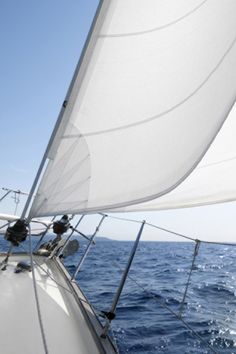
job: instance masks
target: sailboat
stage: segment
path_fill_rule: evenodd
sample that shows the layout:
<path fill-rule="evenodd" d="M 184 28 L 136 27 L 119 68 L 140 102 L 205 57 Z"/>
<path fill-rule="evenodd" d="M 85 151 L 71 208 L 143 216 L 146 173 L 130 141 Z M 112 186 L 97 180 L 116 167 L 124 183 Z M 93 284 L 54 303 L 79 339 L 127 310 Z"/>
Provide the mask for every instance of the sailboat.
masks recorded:
<path fill-rule="evenodd" d="M 235 154 L 232 133 L 236 123 L 232 111 L 236 96 L 236 0 L 208 0 L 178 1 L 102 0 L 99 5 L 68 91 L 21 216 L 17 221 L 9 216 L 5 238 L 10 244 L 7 254 L 1 254 L 1 291 L 0 314 L 4 321 L 0 337 L 1 346 L 6 354 L 14 353 L 16 344 L 18 353 L 66 353 L 70 344 L 70 353 L 117 353 L 116 349 L 108 335 L 110 323 L 115 316 L 115 309 L 145 224 L 141 223 L 135 244 L 110 311 L 105 314 L 106 324 L 102 325 L 75 280 L 76 273 L 72 278 L 63 265 L 63 258 L 78 247 L 62 237 L 71 227 L 70 221 L 74 215 L 101 213 L 101 224 L 107 213 L 172 209 L 205 205 L 236 200 L 235 177 Z M 55 238 L 33 250 L 31 239 L 31 225 L 37 218 L 55 217 L 49 224 L 54 230 Z M 30 252 L 13 254 L 13 248 L 23 244 L 26 238 L 30 239 Z M 14 332 L 14 342 L 9 339 L 9 332 Z M 88 251 L 98 228 L 90 238 Z"/>

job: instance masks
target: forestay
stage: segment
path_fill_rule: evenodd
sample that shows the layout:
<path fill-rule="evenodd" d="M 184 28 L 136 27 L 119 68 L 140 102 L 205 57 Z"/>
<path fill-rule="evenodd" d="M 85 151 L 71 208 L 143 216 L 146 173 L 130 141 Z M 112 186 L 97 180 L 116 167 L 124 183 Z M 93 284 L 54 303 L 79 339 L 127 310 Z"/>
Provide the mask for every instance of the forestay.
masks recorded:
<path fill-rule="evenodd" d="M 209 147 L 222 126 L 235 101 L 236 93 L 236 0 L 168 0 L 164 1 L 158 0 L 103 0 L 86 49 L 79 66 L 62 120 L 51 147 L 47 156 L 49 161 L 30 212 L 31 216 L 43 216 L 66 213 L 80 213 L 119 208 L 119 210 L 135 210 L 176 207 L 181 206 L 191 206 L 191 200 L 195 195 L 190 184 L 186 190 L 189 194 L 184 196 L 184 204 L 179 196 L 172 201 L 173 193 L 151 204 L 146 203 L 171 191 L 186 179 L 197 165 Z M 221 159 L 230 158 L 232 163 L 232 179 L 228 190 L 228 176 L 223 174 L 223 166 L 219 169 L 214 156 L 206 174 L 199 168 L 188 183 L 194 183 L 194 191 L 203 187 L 203 194 L 208 191 L 207 199 L 197 195 L 193 205 L 235 199 L 236 168 L 232 156 L 227 153 Z M 229 148 L 226 135 L 222 140 L 225 149 Z M 226 122 L 230 131 L 234 120 Z M 217 191 L 220 183 L 221 190 Z"/>

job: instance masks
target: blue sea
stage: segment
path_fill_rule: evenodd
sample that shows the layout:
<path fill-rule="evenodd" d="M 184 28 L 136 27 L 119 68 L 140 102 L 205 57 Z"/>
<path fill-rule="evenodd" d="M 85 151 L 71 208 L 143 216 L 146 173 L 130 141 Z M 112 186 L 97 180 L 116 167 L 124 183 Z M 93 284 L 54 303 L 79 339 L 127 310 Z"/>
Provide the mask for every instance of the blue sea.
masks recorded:
<path fill-rule="evenodd" d="M 112 323 L 112 331 L 120 353 L 143 354 L 163 353 L 168 354 L 212 353 L 206 343 L 212 346 L 217 353 L 236 353 L 236 247 L 229 246 L 201 244 L 199 252 L 194 265 L 189 287 L 183 308 L 182 318 L 205 342 L 201 341 L 198 337 L 169 311 L 179 312 L 193 257 L 194 243 L 172 242 L 140 242 L 132 267 L 117 308 L 116 318 Z M 112 301 L 132 246 L 133 242 L 107 241 L 98 241 L 91 251 L 85 262 L 83 267 L 77 278 L 84 292 L 97 311 L 109 311 Z M 75 257 L 66 260 L 65 264 L 72 274 L 75 269 Z M 82 255 L 86 245 L 82 243 L 80 251 Z"/>
<path fill-rule="evenodd" d="M 182 310 L 182 318 L 188 324 L 188 328 L 171 312 L 179 313 L 188 276 L 192 263 L 194 248 L 194 244 L 186 242 L 140 242 L 136 255 L 116 311 L 116 318 L 112 322 L 112 334 L 120 354 L 152 354 L 156 353 L 175 354 L 182 354 L 213 353 L 206 345 L 210 344 L 216 353 L 236 353 L 236 247 L 207 244 L 202 244 L 195 262 L 188 291 Z M 110 241 L 103 241 L 98 238 L 85 261 L 77 279 L 84 292 L 94 307 L 97 313 L 110 310 L 114 295 L 120 280 L 133 244 L 132 242 Z M 81 242 L 79 253 L 66 259 L 65 264 L 70 273 L 74 272 L 79 259 L 86 248 L 86 242 Z M 204 343 L 191 331 L 189 326 L 203 339 Z"/>

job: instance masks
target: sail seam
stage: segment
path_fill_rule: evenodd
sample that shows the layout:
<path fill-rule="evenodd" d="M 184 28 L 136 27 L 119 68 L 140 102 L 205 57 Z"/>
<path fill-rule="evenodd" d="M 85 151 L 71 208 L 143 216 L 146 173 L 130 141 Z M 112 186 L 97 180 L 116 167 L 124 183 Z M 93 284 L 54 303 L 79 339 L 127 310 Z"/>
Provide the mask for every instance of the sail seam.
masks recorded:
<path fill-rule="evenodd" d="M 147 123 L 148 123 L 159 118 L 161 118 L 171 112 L 178 108 L 182 105 L 184 104 L 196 94 L 208 81 L 218 69 L 222 63 L 234 46 L 236 41 L 236 37 L 234 37 L 234 39 L 218 63 L 197 88 L 185 98 L 170 108 L 156 115 L 137 122 L 117 127 L 104 130 L 96 131 L 82 134 L 83 137 L 87 137 L 92 136 L 104 134 L 113 132 L 127 129 Z"/>
<path fill-rule="evenodd" d="M 118 208 L 134 205 L 145 202 L 155 199 L 156 199 L 170 192 L 180 185 L 192 172 L 196 167 L 202 159 L 206 152 L 209 148 L 215 139 L 216 136 L 220 130 L 224 123 L 229 113 L 234 105 L 236 100 L 234 99 L 225 115 L 225 118 L 221 123 L 211 140 L 208 144 L 205 149 L 199 157 L 192 166 L 192 167 L 188 169 L 186 173 L 175 183 L 168 188 L 158 193 L 150 195 L 150 196 L 143 198 L 141 198 L 120 203 L 116 203 L 116 204 L 97 207 L 86 208 L 86 212 L 87 213 L 91 213 L 105 211 L 115 212 Z M 51 213 L 46 212 L 46 213 L 35 214 L 34 216 L 41 217 L 50 216 L 53 214 Z M 72 213 L 81 213 L 85 212 L 85 210 L 83 209 L 77 209 L 72 211 L 74 212 Z"/>
<path fill-rule="evenodd" d="M 201 166 L 197 167 L 197 169 L 207 168 L 208 167 L 221 164 L 222 163 L 226 163 L 232 161 L 236 159 L 236 156 L 234 156 L 234 157 L 226 159 L 225 159 L 218 161 L 214 162 Z"/>
<path fill-rule="evenodd" d="M 208 0 L 204 0 L 204 1 L 194 8 L 182 16 L 173 21 L 161 26 L 157 27 L 147 30 L 135 32 L 127 33 L 107 34 L 109 35 L 102 34 L 98 35 L 98 38 L 114 38 L 131 37 L 143 35 L 147 34 L 161 30 L 165 29 L 179 22 L 193 14 L 195 12 L 205 4 Z"/>

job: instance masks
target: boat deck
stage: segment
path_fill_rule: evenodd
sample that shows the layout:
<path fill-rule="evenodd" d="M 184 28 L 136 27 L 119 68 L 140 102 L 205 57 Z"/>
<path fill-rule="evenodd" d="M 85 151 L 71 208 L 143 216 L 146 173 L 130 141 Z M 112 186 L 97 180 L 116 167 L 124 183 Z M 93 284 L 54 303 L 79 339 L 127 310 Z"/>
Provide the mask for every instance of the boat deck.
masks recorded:
<path fill-rule="evenodd" d="M 41 314 L 48 352 L 50 354 L 80 354 L 117 353 L 108 339 L 100 339 L 101 327 L 83 294 L 77 286 L 71 286 L 68 281 L 59 263 L 53 260 L 45 262 L 42 256 L 33 257 L 36 263 L 35 271 Z M 29 256 L 25 255 L 15 255 L 10 257 L 6 271 L 0 271 L 0 281 L 1 297 L 0 301 L 1 329 L 0 333 L 1 353 L 8 354 L 40 354 L 45 353 L 39 323 L 32 279 L 32 272 L 26 271 L 19 273 L 15 273 L 15 267 L 18 262 L 24 260 L 29 262 Z M 1 256 L 0 260 L 1 262 L 4 256 Z"/>

